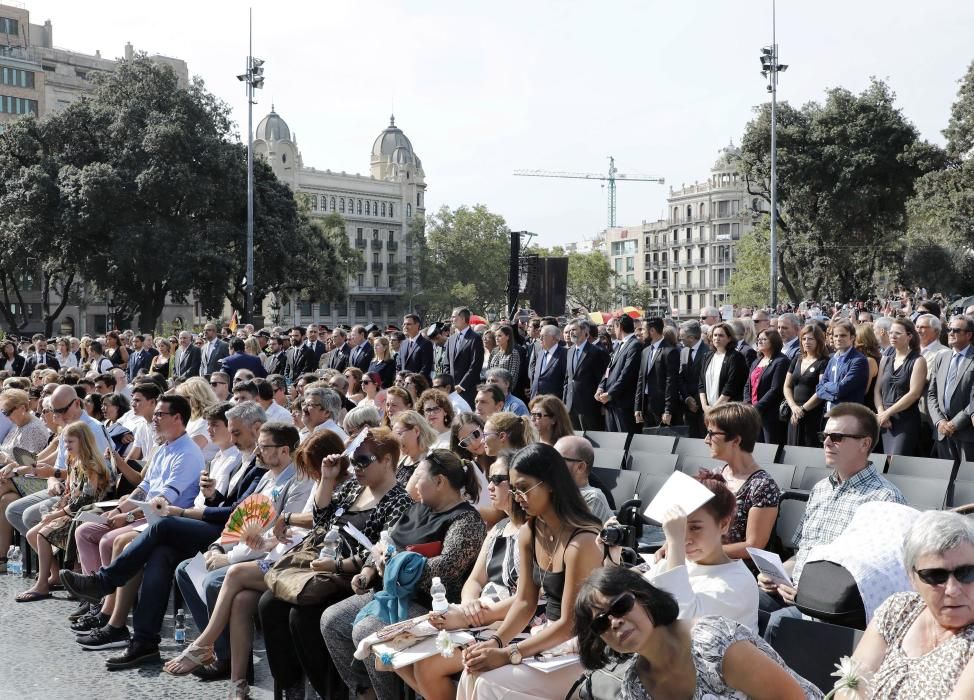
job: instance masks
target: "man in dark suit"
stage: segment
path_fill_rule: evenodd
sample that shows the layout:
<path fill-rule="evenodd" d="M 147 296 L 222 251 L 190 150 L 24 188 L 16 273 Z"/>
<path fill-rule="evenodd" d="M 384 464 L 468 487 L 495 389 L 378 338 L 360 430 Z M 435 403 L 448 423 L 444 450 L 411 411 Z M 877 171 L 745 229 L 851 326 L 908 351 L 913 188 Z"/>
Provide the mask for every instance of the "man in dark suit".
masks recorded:
<path fill-rule="evenodd" d="M 679 352 L 676 347 L 665 339 L 662 333 L 664 325 L 660 317 L 645 319 L 643 326 L 648 345 L 642 350 L 634 405 L 635 423 L 642 423 L 644 427 L 668 426 L 681 423 L 682 415 L 679 388 Z"/>
<path fill-rule="evenodd" d="M 354 366 L 366 373 L 372 361 L 374 354 L 374 350 L 371 343 L 368 341 L 367 332 L 364 326 L 357 325 L 352 327 L 348 337 L 348 344 L 351 349 L 348 361 L 349 366 Z"/>
<path fill-rule="evenodd" d="M 702 341 L 702 331 L 699 321 L 691 320 L 681 324 L 679 334 L 680 341 L 683 346 L 680 352 L 680 397 L 685 410 L 684 415 L 688 429 L 688 436 L 692 438 L 703 438 L 705 434 L 704 416 L 699 403 L 699 394 L 700 374 L 708 356 L 711 351 L 710 347 Z"/>
<path fill-rule="evenodd" d="M 348 365 L 348 361 L 351 349 L 347 341 L 347 331 L 337 326 L 332 333 L 331 341 L 333 349 L 328 352 L 325 362 L 325 366 L 330 369 L 334 369 L 343 373 Z"/>
<path fill-rule="evenodd" d="M 314 362 L 313 352 L 305 342 L 305 329 L 299 326 L 295 326 L 290 329 L 289 334 L 292 347 L 287 351 L 284 375 L 291 384 L 295 384 L 302 374 L 315 371 L 317 367 Z"/>
<path fill-rule="evenodd" d="M 154 356 L 143 347 L 144 337 L 140 334 L 135 334 L 132 339 L 132 350 L 129 354 L 127 371 L 128 381 L 132 382 L 141 370 L 149 371 Z"/>
<path fill-rule="evenodd" d="M 325 343 L 319 339 L 319 330 L 317 324 L 310 324 L 307 328 L 306 336 L 307 338 L 306 342 L 308 346 L 312 351 L 314 355 L 314 367 L 317 368 L 322 356 L 326 351 Z"/>
<path fill-rule="evenodd" d="M 613 331 L 619 344 L 610 361 L 606 376 L 601 379 L 595 398 L 606 407 L 606 427 L 607 431 L 631 433 L 635 428 L 633 408 L 642 347 L 635 335 L 634 319 L 624 314 L 613 322 Z"/>
<path fill-rule="evenodd" d="M 179 332 L 178 341 L 177 359 L 173 374 L 175 378 L 185 379 L 194 376 L 198 376 L 202 357 L 201 350 L 193 342 L 192 334 L 188 331 L 184 331 Z"/>
<path fill-rule="evenodd" d="M 474 405 L 484 357 L 484 350 L 481 336 L 470 328 L 469 323 L 471 314 L 468 308 L 458 307 L 452 312 L 451 321 L 456 332 L 447 340 L 446 355 L 449 369 L 448 373 L 456 380 L 455 389 L 469 405 Z"/>
<path fill-rule="evenodd" d="M 208 376 L 214 372 L 220 370 L 220 364 L 223 359 L 229 355 L 229 348 L 228 344 L 217 337 L 217 329 L 215 324 L 209 323 L 204 326 L 203 334 L 205 342 L 201 350 L 201 362 L 199 371 L 201 376 Z"/>
<path fill-rule="evenodd" d="M 541 328 L 540 345 L 534 353 L 530 366 L 530 399 L 534 399 L 537 395 L 550 394 L 560 397 L 563 392 L 565 380 L 567 351 L 559 343 L 561 333 L 556 325 L 548 325 Z"/>
<path fill-rule="evenodd" d="M 594 430 L 599 431 L 604 429 L 604 420 L 602 414 L 602 404 L 595 399 L 599 382 L 604 375 L 610 360 L 608 353 L 593 342 L 591 336 L 594 327 L 586 319 L 572 322 L 568 335 L 573 342 L 566 355 L 565 381 L 562 396 L 574 427 L 581 430 Z"/>
<path fill-rule="evenodd" d="M 269 341 L 269 347 L 270 353 L 264 361 L 264 365 L 269 376 L 274 375 L 284 375 L 287 361 L 286 352 L 284 349 L 284 339 L 279 336 L 272 336 Z"/>
<path fill-rule="evenodd" d="M 32 336 L 32 342 L 35 349 L 27 356 L 22 375 L 26 377 L 30 377 L 32 372 L 41 364 L 46 365 L 48 369 L 60 370 L 60 365 L 56 358 L 54 353 L 48 349 L 48 344 L 46 339 L 43 335 L 38 333 Z"/>
<path fill-rule="evenodd" d="M 974 427 L 972 423 L 974 404 L 971 399 L 974 388 L 974 348 L 971 344 L 974 337 L 974 318 L 964 315 L 957 315 L 950 319 L 948 326 L 948 344 L 952 352 L 938 354 L 927 392 L 926 407 L 935 430 L 937 457 L 950 460 L 974 461 Z"/>
<path fill-rule="evenodd" d="M 234 353 L 221 360 L 221 370 L 233 378 L 237 371 L 241 369 L 245 369 L 251 371 L 256 376 L 261 378 L 266 377 L 266 370 L 260 358 L 254 355 L 250 355 L 245 352 L 245 343 L 243 339 L 235 337 L 230 340 L 230 348 Z"/>
<path fill-rule="evenodd" d="M 432 342 L 420 333 L 422 322 L 419 316 L 415 314 L 407 314 L 403 321 L 403 329 L 406 339 L 400 342 L 398 352 L 396 356 L 396 371 L 405 371 L 419 373 L 430 379 L 432 378 L 433 370 L 434 347 Z"/>

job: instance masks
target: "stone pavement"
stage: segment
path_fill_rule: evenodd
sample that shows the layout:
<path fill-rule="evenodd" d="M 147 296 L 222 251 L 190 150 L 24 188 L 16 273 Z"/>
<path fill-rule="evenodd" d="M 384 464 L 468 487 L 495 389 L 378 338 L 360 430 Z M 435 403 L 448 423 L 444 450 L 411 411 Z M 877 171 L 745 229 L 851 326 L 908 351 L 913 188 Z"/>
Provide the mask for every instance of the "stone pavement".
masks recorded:
<path fill-rule="evenodd" d="M 14 700 L 81 700 L 87 698 L 102 700 L 125 700 L 226 698 L 230 687 L 227 681 L 203 683 L 193 677 L 177 678 L 165 673 L 159 663 L 135 669 L 112 672 L 105 671 L 103 660 L 121 650 L 85 651 L 74 642 L 74 635 L 68 627 L 67 616 L 78 606 L 62 592 L 55 592 L 56 599 L 27 603 L 15 603 L 14 596 L 32 585 L 29 580 L 10 574 L 0 574 L 0 698 Z M 266 661 L 262 639 L 259 635 L 255 638 L 254 651 L 256 681 L 250 692 L 253 700 L 269 700 L 273 698 L 273 684 Z M 161 653 L 164 660 L 177 655 L 180 647 L 173 641 L 171 606 L 162 633 Z M 196 636 L 191 617 L 187 611 L 188 638 Z"/>

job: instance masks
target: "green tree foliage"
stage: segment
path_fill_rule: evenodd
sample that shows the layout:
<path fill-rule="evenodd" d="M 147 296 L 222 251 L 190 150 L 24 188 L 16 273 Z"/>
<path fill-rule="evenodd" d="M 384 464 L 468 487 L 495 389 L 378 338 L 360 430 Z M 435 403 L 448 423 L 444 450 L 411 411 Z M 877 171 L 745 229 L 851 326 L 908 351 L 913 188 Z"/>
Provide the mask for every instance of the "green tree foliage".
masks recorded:
<path fill-rule="evenodd" d="M 906 201 L 913 195 L 916 178 L 944 164 L 944 152 L 919 138 L 918 132 L 895 105 L 895 95 L 884 83 L 875 80 L 858 96 L 843 88 L 828 90 L 824 104 L 811 102 L 798 109 L 783 103 L 778 111 L 778 254 L 781 281 L 792 301 L 829 295 L 840 299 L 874 294 L 876 277 L 898 267 L 901 261 L 906 227 Z M 747 125 L 741 148 L 741 169 L 750 193 L 770 202 L 770 106 L 758 107 L 756 118 Z"/>
<path fill-rule="evenodd" d="M 510 232 L 502 216 L 491 213 L 483 204 L 472 207 L 461 206 L 454 210 L 445 206 L 426 220 L 424 237 L 413 235 L 414 259 L 419 265 L 422 292 L 415 303 L 429 318 L 445 318 L 453 306 L 464 305 L 476 313 L 498 312 L 505 307 L 508 263 L 510 256 Z"/>
<path fill-rule="evenodd" d="M 729 285 L 730 301 L 741 306 L 762 307 L 767 305 L 770 295 L 769 219 L 765 218 L 752 229 L 743 235 L 735 247 L 735 264 Z M 779 294 L 784 290 L 779 286 Z"/>

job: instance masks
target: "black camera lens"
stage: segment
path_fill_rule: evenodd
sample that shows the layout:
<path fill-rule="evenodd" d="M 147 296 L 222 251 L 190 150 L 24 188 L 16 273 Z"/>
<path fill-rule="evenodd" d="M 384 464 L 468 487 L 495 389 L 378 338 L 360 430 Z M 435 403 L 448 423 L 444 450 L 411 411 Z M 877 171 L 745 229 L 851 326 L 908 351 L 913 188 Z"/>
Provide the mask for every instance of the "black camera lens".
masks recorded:
<path fill-rule="evenodd" d="M 626 539 L 626 532 L 627 528 L 623 526 L 610 526 L 602 530 L 600 534 L 600 538 L 607 546 L 616 546 L 623 545 Z"/>

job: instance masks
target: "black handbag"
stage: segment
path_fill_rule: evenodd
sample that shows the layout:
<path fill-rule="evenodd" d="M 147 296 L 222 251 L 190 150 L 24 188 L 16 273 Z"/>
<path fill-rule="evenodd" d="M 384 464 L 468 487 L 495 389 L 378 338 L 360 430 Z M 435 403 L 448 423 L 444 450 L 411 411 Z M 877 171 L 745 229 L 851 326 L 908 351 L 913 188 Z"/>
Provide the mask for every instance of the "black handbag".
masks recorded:
<path fill-rule="evenodd" d="M 567 695 L 565 700 L 615 700 L 620 697 L 625 675 L 630 665 L 634 662 L 637 657 L 633 656 L 600 669 L 584 673 L 574 684 Z"/>
<path fill-rule="evenodd" d="M 779 405 L 778 414 L 780 420 L 787 423 L 791 420 L 792 416 L 792 411 L 787 401 L 783 399 Z"/>
<path fill-rule="evenodd" d="M 848 570 L 834 562 L 821 560 L 807 563 L 802 570 L 801 581 L 795 603 L 796 607 L 807 615 L 832 624 L 861 629 L 866 629 L 866 615 L 863 601 L 855 580 Z"/>

